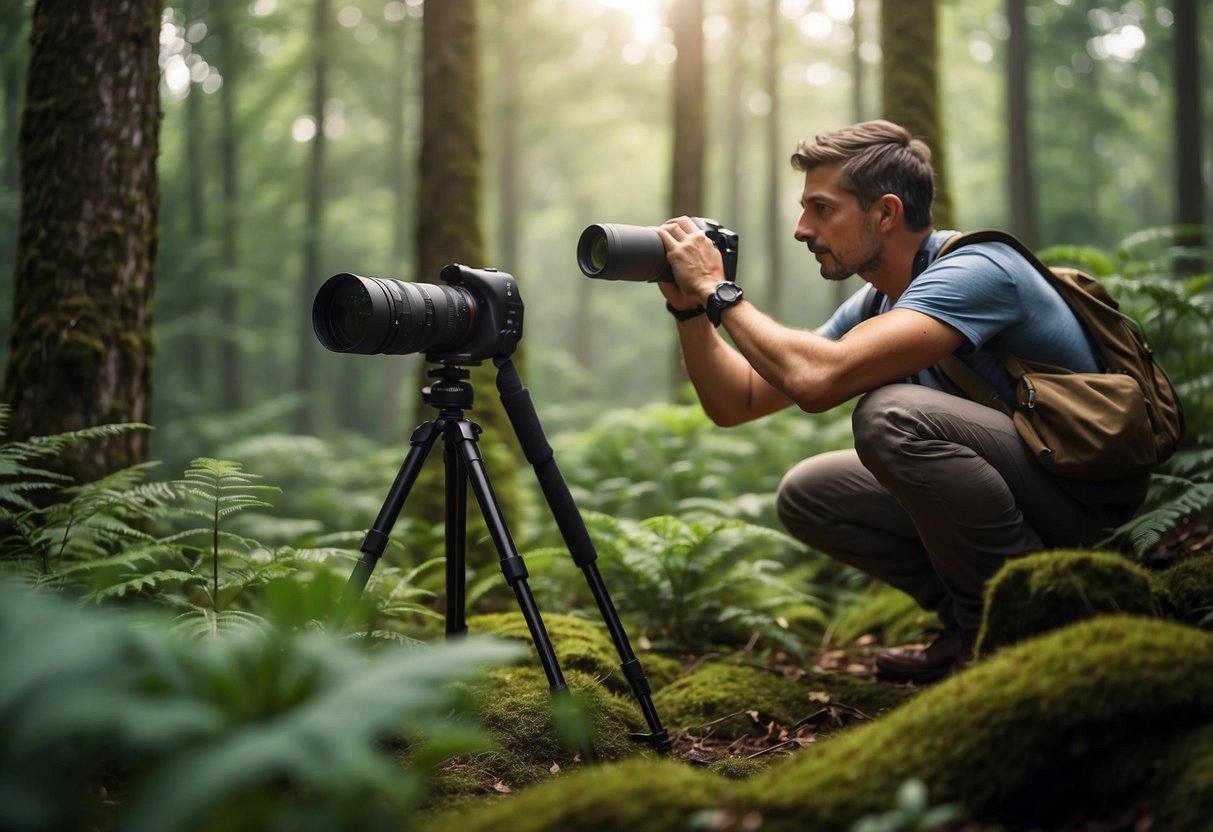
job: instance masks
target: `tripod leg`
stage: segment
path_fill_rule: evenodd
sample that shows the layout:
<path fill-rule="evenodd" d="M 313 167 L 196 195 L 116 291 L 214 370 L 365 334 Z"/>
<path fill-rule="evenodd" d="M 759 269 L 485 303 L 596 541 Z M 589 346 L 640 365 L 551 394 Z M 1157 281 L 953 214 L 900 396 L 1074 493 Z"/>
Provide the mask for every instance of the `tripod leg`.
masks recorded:
<path fill-rule="evenodd" d="M 672 746 L 667 731 L 662 725 L 651 698 L 651 690 L 642 666 L 632 649 L 597 567 L 597 554 L 584 522 L 555 460 L 553 451 L 546 439 L 529 394 L 510 359 L 493 359 L 498 368 L 497 385 L 501 400 L 525 455 L 532 466 L 558 527 L 574 561 L 582 570 L 622 662 L 621 671 L 629 682 L 650 730 L 649 734 L 633 734 L 633 739 L 646 742 L 657 751 L 668 752 Z"/>
<path fill-rule="evenodd" d="M 466 525 L 467 481 L 456 449 L 448 441 L 444 449 L 446 501 L 445 511 L 446 633 L 448 638 L 466 634 Z"/>
<path fill-rule="evenodd" d="M 361 555 L 344 590 L 343 597 L 331 624 L 333 631 L 339 631 L 361 595 L 378 560 L 386 548 L 391 530 L 402 509 L 403 504 L 440 432 L 435 422 L 425 422 L 413 431 L 410 441 L 411 445 L 386 499 L 373 525 L 364 539 L 361 549 Z"/>
<path fill-rule="evenodd" d="M 528 573 L 524 561 L 518 553 L 503 519 L 487 476 L 477 443 L 475 426 L 466 421 L 452 421 L 447 424 L 446 443 L 456 448 L 463 467 L 500 556 L 500 567 L 517 599 L 551 688 L 555 691 L 568 688 L 536 603 L 527 582 Z"/>

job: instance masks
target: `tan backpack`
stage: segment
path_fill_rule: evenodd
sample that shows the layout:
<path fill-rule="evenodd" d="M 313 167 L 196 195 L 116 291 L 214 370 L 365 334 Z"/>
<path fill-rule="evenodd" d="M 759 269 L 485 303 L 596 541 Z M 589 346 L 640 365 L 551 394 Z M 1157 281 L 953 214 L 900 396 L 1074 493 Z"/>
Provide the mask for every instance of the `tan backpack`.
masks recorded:
<path fill-rule="evenodd" d="M 1179 396 L 1143 338 L 1136 323 L 1119 310 L 1119 304 L 1095 278 L 1074 268 L 1049 268 L 1017 238 L 1005 232 L 989 230 L 956 235 L 944 243 L 936 257 L 973 243 L 1000 242 L 1011 246 L 1040 272 L 1065 300 L 1097 347 L 1104 369 L 1103 373 L 1078 373 L 1049 365 L 1020 360 L 1006 351 L 992 350 L 1017 382 L 1016 402 L 1004 403 L 991 386 L 953 355 L 939 365 L 971 398 L 1010 414 L 1021 436 L 1047 470 L 1067 479 L 1096 483 L 1134 479 L 1149 472 L 1173 453 L 1184 436 L 1184 416 Z"/>

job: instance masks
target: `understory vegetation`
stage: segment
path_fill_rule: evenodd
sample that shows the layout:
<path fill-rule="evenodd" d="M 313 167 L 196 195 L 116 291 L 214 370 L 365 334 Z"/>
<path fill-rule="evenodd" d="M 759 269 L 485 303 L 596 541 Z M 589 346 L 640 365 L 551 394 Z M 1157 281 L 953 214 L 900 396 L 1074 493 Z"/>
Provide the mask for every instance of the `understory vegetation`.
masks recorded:
<path fill-rule="evenodd" d="M 576 418 L 556 413 L 555 453 L 594 541 L 599 569 L 675 747 L 665 756 L 627 737 L 650 728 L 583 572 L 568 554 L 540 492 L 526 475 L 519 511 L 508 522 L 572 695 L 551 697 L 518 602 L 478 524 L 472 521 L 465 571 L 470 638 L 443 639 L 446 561 L 444 521 L 404 509 L 363 591 L 351 595 L 346 585 L 402 454 L 351 436 L 335 441 L 270 432 L 217 444 L 176 472 L 141 464 L 94 482 L 72 483 L 56 472 L 56 459 L 74 445 L 150 426 L 111 425 L 0 446 L 0 828 L 162 830 L 481 828 L 960 830 L 1060 828 L 1079 820 L 1107 822 L 1098 828 L 1199 830 L 1213 801 L 1213 576 L 1209 524 L 1213 508 L 1213 298 L 1209 274 L 1175 277 L 1168 231 L 1139 233 L 1114 252 L 1056 248 L 1045 258 L 1078 264 L 1104 279 L 1143 327 L 1183 396 L 1189 432 L 1184 446 L 1155 476 L 1145 508 L 1094 552 L 1047 552 L 1010 563 L 993 583 L 976 667 L 928 690 L 874 684 L 864 663 L 874 645 L 924 638 L 936 623 L 901 596 L 807 549 L 781 531 L 772 507 L 779 476 L 797 459 L 850 444 L 850 412 L 778 414 L 757 425 L 717 430 L 697 407 L 661 404 Z"/>

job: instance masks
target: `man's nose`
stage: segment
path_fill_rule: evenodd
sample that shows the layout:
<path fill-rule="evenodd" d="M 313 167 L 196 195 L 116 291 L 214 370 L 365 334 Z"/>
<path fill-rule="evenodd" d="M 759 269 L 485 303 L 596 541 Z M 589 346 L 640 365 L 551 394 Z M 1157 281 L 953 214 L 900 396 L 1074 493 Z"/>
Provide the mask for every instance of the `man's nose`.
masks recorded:
<path fill-rule="evenodd" d="M 811 244 L 817 236 L 815 230 L 810 223 L 806 214 L 803 212 L 799 219 L 794 232 L 794 236 L 798 241 Z"/>

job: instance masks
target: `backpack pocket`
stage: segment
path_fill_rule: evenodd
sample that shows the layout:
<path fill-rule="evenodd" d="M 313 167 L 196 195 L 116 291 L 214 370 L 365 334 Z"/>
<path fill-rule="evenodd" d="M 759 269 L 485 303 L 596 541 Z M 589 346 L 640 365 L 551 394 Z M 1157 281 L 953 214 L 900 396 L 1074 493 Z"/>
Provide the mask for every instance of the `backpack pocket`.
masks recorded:
<path fill-rule="evenodd" d="M 1044 467 L 1059 476 L 1086 481 L 1097 481 L 1121 478 L 1147 470 L 1157 462 L 1157 448 L 1143 393 L 1135 379 L 1124 373 L 1088 374 L 1084 373 L 1026 372 L 1018 381 L 1017 400 L 1013 420 L 1021 436 Z"/>

